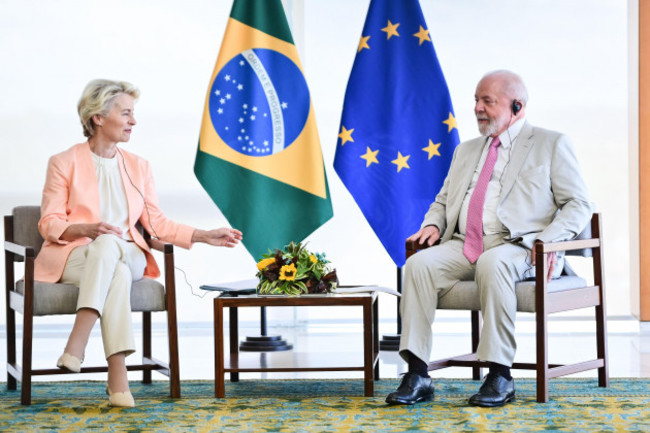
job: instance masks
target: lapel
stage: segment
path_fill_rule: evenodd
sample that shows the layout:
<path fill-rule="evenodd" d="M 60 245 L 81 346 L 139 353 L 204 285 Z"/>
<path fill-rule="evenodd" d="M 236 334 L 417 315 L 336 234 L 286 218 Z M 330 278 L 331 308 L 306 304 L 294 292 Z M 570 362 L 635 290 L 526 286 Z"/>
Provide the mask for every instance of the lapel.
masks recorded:
<path fill-rule="evenodd" d="M 501 204 L 508 195 L 513 186 L 534 142 L 534 134 L 532 126 L 527 121 L 522 128 L 517 139 L 515 139 L 510 160 L 503 177 L 503 183 L 501 193 Z"/>
<path fill-rule="evenodd" d="M 478 164 L 487 138 L 485 137 L 479 137 L 467 143 L 468 150 L 466 155 L 459 155 L 462 159 L 462 164 L 459 159 L 460 167 L 452 180 L 450 177 L 450 189 L 447 202 L 448 210 L 448 215 L 452 218 L 448 221 L 448 225 L 443 236 L 445 240 L 450 239 L 454 232 L 459 216 L 463 201 L 467 192 L 473 176 Z"/>
<path fill-rule="evenodd" d="M 77 150 L 77 158 L 78 164 L 75 168 L 79 173 L 78 179 L 82 180 L 81 185 L 74 185 L 75 189 L 81 189 L 80 196 L 84 197 L 85 205 L 89 207 L 92 213 L 93 220 L 99 221 L 100 217 L 100 203 L 98 181 L 95 167 L 88 142 L 80 144 Z"/>
<path fill-rule="evenodd" d="M 469 150 L 470 154 L 465 157 L 458 176 L 458 180 L 456 183 L 456 192 L 459 200 L 454 200 L 454 202 L 458 201 L 461 205 L 473 177 L 483 151 L 484 146 L 487 140 L 487 137 L 480 137 L 476 139 L 474 143 L 467 143 L 471 146 Z M 458 210 L 460 210 L 460 204 Z"/>

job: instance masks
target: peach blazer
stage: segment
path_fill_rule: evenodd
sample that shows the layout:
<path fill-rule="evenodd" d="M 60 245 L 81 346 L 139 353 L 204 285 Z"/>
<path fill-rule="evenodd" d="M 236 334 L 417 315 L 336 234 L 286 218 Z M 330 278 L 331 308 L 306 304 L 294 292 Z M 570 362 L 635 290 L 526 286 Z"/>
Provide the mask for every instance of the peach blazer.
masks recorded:
<path fill-rule="evenodd" d="M 92 242 L 91 238 L 82 238 L 69 242 L 59 239 L 70 224 L 100 222 L 100 212 L 99 191 L 95 168 L 88 141 L 73 146 L 69 149 L 50 158 L 43 193 L 39 230 L 45 241 L 35 261 L 35 280 L 47 282 L 56 282 L 60 280 L 69 255 L 74 248 Z M 194 228 L 171 221 L 165 217 L 159 207 L 150 165 L 146 160 L 121 149 L 117 157 L 128 205 L 128 217 L 129 233 L 137 245 L 145 252 L 147 261 L 144 276 L 152 278 L 160 277 L 160 271 L 143 237 L 134 227 L 139 220 L 144 228 L 153 236 L 158 236 L 161 240 L 189 249 L 192 245 L 191 239 Z"/>

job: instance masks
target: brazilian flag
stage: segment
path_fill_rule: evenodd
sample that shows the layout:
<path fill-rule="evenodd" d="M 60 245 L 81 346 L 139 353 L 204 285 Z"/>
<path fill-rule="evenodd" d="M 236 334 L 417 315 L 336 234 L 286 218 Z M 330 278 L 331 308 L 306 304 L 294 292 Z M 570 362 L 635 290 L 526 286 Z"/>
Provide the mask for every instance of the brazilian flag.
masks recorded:
<path fill-rule="evenodd" d="M 194 172 L 199 181 L 232 226 L 244 232 L 244 245 L 256 260 L 270 249 L 281 248 L 292 241 L 299 242 L 332 217 L 333 213 L 313 107 L 301 65 L 280 0 L 235 0 L 207 93 Z"/>

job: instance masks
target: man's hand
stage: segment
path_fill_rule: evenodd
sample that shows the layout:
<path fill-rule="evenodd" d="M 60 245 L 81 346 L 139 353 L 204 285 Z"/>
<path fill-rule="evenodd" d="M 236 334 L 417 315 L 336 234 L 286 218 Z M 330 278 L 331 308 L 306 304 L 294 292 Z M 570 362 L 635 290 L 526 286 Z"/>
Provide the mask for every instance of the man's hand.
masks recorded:
<path fill-rule="evenodd" d="M 215 246 L 223 246 L 231 248 L 237 245 L 242 238 L 242 234 L 240 230 L 229 228 L 220 228 L 207 231 L 198 229 L 193 232 L 192 238 L 192 242 L 201 242 Z"/>
<path fill-rule="evenodd" d="M 83 237 L 87 237 L 94 240 L 99 236 L 103 234 L 113 234 L 119 237 L 122 237 L 122 231 L 119 227 L 103 222 L 98 223 L 84 224 L 71 224 L 63 233 L 60 237 L 62 240 L 69 241 L 73 241 Z"/>
<path fill-rule="evenodd" d="M 556 252 L 548 252 L 547 255 L 547 281 L 550 282 L 557 264 L 557 257 Z M 535 266 L 536 264 L 536 260 L 535 247 L 533 247 L 532 254 L 532 265 Z M 535 245 L 542 242 L 540 241 L 536 241 Z"/>
<path fill-rule="evenodd" d="M 417 232 L 407 238 L 407 241 L 417 241 L 421 245 L 428 244 L 426 245 L 431 246 L 440 239 L 440 233 L 438 227 L 434 225 L 430 225 L 422 228 Z"/>

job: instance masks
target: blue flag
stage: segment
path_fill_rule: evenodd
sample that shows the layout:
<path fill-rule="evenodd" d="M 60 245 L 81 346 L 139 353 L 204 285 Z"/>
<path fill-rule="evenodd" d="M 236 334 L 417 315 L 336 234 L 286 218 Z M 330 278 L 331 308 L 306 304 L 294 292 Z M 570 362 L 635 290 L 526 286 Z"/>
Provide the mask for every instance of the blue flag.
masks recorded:
<path fill-rule="evenodd" d="M 419 229 L 425 213 L 443 184 L 459 137 L 448 88 L 440 66 L 418 0 L 372 0 L 359 44 L 346 92 L 334 163 L 335 170 L 356 201 L 366 218 L 396 265 L 401 267 L 405 261 L 405 239 Z"/>

